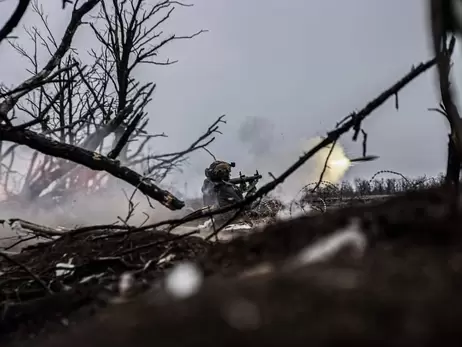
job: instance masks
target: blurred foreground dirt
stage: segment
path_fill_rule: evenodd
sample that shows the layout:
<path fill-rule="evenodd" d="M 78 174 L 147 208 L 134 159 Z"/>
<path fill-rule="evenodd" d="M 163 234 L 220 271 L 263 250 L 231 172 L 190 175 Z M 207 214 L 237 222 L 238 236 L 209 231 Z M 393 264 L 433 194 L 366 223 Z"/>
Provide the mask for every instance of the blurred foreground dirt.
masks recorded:
<path fill-rule="evenodd" d="M 0 328 L 2 346 L 70 347 L 123 346 L 215 346 L 346 345 L 410 345 L 429 346 L 458 344 L 462 341 L 461 318 L 462 261 L 461 212 L 451 210 L 451 195 L 443 190 L 433 190 L 410 193 L 381 202 L 349 207 L 310 217 L 304 217 L 268 226 L 265 231 L 238 238 L 226 243 L 213 243 L 194 236 L 180 237 L 156 231 L 117 234 L 104 230 L 61 238 L 55 242 L 32 247 L 14 258 L 16 264 L 6 260 L 1 261 L 0 294 L 3 307 Z M 334 256 L 309 264 L 297 262 L 297 257 L 306 247 L 329 237 L 340 229 L 350 225 L 355 217 L 359 223 L 354 232 L 363 236 L 368 244 L 363 254 L 351 247 L 344 247 Z M 185 260 L 196 262 L 206 278 L 198 294 L 182 300 L 174 299 L 163 287 L 164 272 Z M 121 304 L 117 285 L 121 274 L 128 271 L 136 278 L 131 293 Z M 68 262 L 72 258 L 72 272 L 57 277 L 56 264 Z"/>

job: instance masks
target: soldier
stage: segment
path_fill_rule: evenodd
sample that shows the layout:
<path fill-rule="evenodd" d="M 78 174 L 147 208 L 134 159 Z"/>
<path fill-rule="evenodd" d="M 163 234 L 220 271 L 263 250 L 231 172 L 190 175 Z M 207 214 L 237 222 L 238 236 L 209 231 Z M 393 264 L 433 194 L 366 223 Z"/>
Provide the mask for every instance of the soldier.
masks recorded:
<path fill-rule="evenodd" d="M 215 161 L 205 171 L 206 178 L 203 184 L 202 189 L 204 205 L 215 205 L 221 207 L 223 207 L 243 200 L 242 192 L 233 184 L 229 182 L 231 174 L 231 169 L 234 163 L 229 163 L 222 161 Z"/>
<path fill-rule="evenodd" d="M 202 186 L 203 200 L 205 206 L 210 205 L 221 208 L 241 201 L 244 199 L 241 191 L 233 184 L 229 182 L 231 175 L 231 169 L 235 164 L 222 161 L 214 161 L 205 171 L 206 178 Z M 220 214 L 216 220 L 220 222 L 224 222 L 233 216 L 233 210 L 228 213 Z"/>

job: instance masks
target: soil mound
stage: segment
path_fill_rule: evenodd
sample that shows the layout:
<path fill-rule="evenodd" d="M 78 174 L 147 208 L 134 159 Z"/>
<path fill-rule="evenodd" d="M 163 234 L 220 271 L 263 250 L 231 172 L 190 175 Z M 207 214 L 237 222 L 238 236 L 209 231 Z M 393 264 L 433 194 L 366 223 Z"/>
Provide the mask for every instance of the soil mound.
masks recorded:
<path fill-rule="evenodd" d="M 107 230 L 62 237 L 58 240 L 29 248 L 19 255 L 2 261 L 0 291 L 3 309 L 1 328 L 3 346 L 58 346 L 156 346 L 269 345 L 335 345 L 347 341 L 362 345 L 379 345 L 408 344 L 435 345 L 443 339 L 462 339 L 462 333 L 458 327 L 462 315 L 461 288 L 462 255 L 461 212 L 454 209 L 452 196 L 441 188 L 414 192 L 375 203 L 343 208 L 270 225 L 263 231 L 226 242 L 207 242 L 195 236 L 177 236 L 154 230 L 116 233 Z M 199 293 L 185 299 L 175 299 L 164 286 L 163 273 L 184 260 L 195 262 L 205 277 Z M 122 296 L 120 289 L 121 274 L 131 272 L 133 280 L 128 294 Z"/>

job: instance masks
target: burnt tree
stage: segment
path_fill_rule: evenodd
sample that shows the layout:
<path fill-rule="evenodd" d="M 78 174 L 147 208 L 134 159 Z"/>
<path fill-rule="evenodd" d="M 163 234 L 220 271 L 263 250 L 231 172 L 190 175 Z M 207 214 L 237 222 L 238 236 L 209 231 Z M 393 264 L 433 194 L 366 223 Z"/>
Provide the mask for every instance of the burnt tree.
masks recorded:
<path fill-rule="evenodd" d="M 134 78 L 134 72 L 142 65 L 170 65 L 177 61 L 158 61 L 157 57 L 160 49 L 175 40 L 189 39 L 201 34 L 202 30 L 190 35 L 181 36 L 173 35 L 164 37 L 160 28 L 170 17 L 176 6 L 187 6 L 175 1 L 164 1 L 154 4 L 147 0 L 109 1 L 89 0 L 79 7 L 74 6 L 71 20 L 61 41 L 56 39 L 49 28 L 47 17 L 36 1 L 31 6 L 41 20 L 45 35 L 36 27 L 29 28 L 25 31 L 34 44 L 34 52 L 29 52 L 14 41 L 9 41 L 12 46 L 32 64 L 31 77 L 13 89 L 2 91 L 0 107 L 0 135 L 2 139 L 0 156 L 6 188 L 11 175 L 15 152 L 20 145 L 25 145 L 34 150 L 31 157 L 29 170 L 19 178 L 22 187 L 18 196 L 26 201 L 63 196 L 76 190 L 93 191 L 101 189 L 112 176 L 132 185 L 145 194 L 171 209 L 180 209 L 184 203 L 158 186 L 165 176 L 187 159 L 187 154 L 211 144 L 222 120 L 222 116 L 189 147 L 176 153 L 157 154 L 149 147 L 152 139 L 166 134 L 150 134 L 147 130 L 149 119 L 146 107 L 151 101 L 156 84 L 152 82 L 144 83 Z M 86 64 L 71 43 L 79 27 L 88 25 L 100 47 L 87 52 L 90 64 Z M 37 59 L 37 46 L 44 46 L 50 55 L 48 63 L 42 69 Z M 90 24 L 83 21 L 84 17 L 98 9 Z M 17 120 L 16 114 L 29 119 L 25 121 Z"/>

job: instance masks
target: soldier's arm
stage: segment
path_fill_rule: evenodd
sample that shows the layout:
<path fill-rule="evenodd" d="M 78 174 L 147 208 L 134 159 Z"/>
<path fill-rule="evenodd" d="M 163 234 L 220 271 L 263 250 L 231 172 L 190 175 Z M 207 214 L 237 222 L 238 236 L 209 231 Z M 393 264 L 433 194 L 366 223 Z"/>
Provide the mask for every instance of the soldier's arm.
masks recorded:
<path fill-rule="evenodd" d="M 218 188 L 218 195 L 221 202 L 227 205 L 232 204 L 233 204 L 242 200 L 242 197 L 239 196 L 232 186 L 225 184 L 223 184 L 216 188 Z"/>

